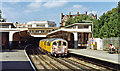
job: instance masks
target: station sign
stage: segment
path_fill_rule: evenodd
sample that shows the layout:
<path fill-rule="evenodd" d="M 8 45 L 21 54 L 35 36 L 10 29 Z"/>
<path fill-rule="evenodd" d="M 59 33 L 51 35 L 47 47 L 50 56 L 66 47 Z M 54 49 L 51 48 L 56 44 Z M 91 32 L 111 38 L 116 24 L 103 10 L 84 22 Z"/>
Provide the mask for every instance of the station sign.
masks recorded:
<path fill-rule="evenodd" d="M 91 45 L 94 45 L 94 38 L 91 38 Z"/>

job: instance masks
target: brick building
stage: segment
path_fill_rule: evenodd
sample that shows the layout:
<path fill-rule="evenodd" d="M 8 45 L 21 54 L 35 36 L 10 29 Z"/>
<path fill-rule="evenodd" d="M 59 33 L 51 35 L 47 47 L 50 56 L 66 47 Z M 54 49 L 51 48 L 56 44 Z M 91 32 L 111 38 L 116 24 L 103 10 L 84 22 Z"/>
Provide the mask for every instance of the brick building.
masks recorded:
<path fill-rule="evenodd" d="M 85 14 L 79 14 L 79 12 L 76 13 L 78 14 L 71 15 L 71 12 L 69 12 L 69 15 L 63 15 L 65 14 L 61 13 L 61 26 L 65 26 L 65 22 L 66 22 L 68 18 L 74 18 L 76 16 L 83 15 L 87 15 L 94 18 L 97 19 L 97 14 L 94 15 L 92 12 L 88 14 L 87 14 L 87 10 Z"/>

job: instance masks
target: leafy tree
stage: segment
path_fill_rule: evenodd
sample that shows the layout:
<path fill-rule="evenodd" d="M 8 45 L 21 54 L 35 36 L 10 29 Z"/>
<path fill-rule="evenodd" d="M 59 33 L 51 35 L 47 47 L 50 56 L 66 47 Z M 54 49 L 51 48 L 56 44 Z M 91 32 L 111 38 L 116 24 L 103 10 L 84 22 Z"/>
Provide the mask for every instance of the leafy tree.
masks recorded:
<path fill-rule="evenodd" d="M 120 37 L 120 0 L 118 3 L 118 35 L 116 35 Z"/>

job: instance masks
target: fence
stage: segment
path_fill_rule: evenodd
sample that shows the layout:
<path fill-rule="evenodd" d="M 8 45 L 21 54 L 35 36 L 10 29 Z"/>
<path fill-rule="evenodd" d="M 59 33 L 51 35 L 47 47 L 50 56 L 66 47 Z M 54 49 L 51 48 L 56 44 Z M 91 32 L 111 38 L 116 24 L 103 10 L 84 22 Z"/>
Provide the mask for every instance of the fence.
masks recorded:
<path fill-rule="evenodd" d="M 119 47 L 120 50 L 120 37 L 112 37 L 110 38 L 103 38 L 103 50 L 108 50 L 108 46 L 109 44 L 113 44 L 115 47 Z"/>

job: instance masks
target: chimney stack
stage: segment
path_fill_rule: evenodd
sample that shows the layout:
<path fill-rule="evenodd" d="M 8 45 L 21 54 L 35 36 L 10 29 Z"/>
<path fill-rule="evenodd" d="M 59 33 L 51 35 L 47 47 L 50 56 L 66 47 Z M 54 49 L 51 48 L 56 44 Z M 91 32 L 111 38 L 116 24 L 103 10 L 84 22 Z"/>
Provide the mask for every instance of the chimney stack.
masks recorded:
<path fill-rule="evenodd" d="M 17 24 L 18 24 L 18 22 L 14 23 Z"/>
<path fill-rule="evenodd" d="M 87 15 L 87 10 L 86 13 L 85 15 Z"/>
<path fill-rule="evenodd" d="M 97 14 L 96 13 L 94 17 L 95 17 L 96 20 L 97 18 Z"/>
<path fill-rule="evenodd" d="M 77 16 L 79 16 L 79 12 L 77 12 Z"/>
<path fill-rule="evenodd" d="M 69 17 L 71 17 L 71 12 L 69 12 Z"/>
<path fill-rule="evenodd" d="M 63 13 L 61 13 L 61 20 L 63 17 Z"/>

